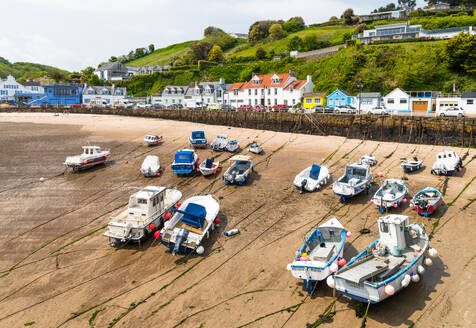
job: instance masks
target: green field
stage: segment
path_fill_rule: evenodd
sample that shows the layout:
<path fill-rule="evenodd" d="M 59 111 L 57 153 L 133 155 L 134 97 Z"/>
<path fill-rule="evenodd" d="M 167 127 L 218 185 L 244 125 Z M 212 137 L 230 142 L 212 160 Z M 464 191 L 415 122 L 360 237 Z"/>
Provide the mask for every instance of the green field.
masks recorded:
<path fill-rule="evenodd" d="M 4 79 L 7 75 L 11 75 L 18 79 L 23 80 L 29 78 L 33 78 L 42 77 L 46 75 L 52 76 L 65 76 L 69 72 L 51 66 L 32 63 L 22 62 L 11 63 L 7 60 L 0 56 L 0 77 Z"/>
<path fill-rule="evenodd" d="M 183 43 L 174 44 L 164 48 L 157 49 L 152 53 L 148 55 L 138 59 L 124 63 L 128 65 L 140 67 L 141 66 L 160 65 L 164 65 L 169 64 L 174 57 L 183 57 L 187 52 L 191 43 L 196 41 L 188 41 Z"/>

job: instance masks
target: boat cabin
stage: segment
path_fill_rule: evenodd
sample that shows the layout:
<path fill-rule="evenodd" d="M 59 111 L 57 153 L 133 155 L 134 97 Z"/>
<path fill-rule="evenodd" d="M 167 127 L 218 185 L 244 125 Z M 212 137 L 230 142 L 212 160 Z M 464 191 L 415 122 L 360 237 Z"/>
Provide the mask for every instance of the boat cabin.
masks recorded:
<path fill-rule="evenodd" d="M 205 139 L 205 135 L 204 131 L 192 131 L 192 138 L 193 140 L 198 139 Z"/>
<path fill-rule="evenodd" d="M 130 196 L 128 208 L 128 213 L 129 219 L 134 219 L 138 221 L 143 221 L 152 216 L 156 213 L 163 210 L 164 206 L 165 190 L 167 189 L 164 187 L 153 186 L 149 186 L 144 188 Z"/>
<path fill-rule="evenodd" d="M 195 155 L 194 151 L 190 150 L 179 150 L 175 155 L 174 164 L 188 164 L 193 163 L 194 159 L 194 155 Z"/>
<path fill-rule="evenodd" d="M 402 250 L 407 247 L 406 243 L 405 234 L 405 228 L 409 223 L 409 217 L 402 215 L 389 215 L 384 217 L 380 217 L 378 220 L 379 234 L 380 232 L 380 239 L 387 248 L 391 251 L 396 247 L 398 247 Z"/>
<path fill-rule="evenodd" d="M 450 160 L 454 160 L 454 161 L 458 160 L 458 156 L 456 155 L 454 151 L 444 151 L 437 154 L 437 160 L 443 160 L 447 159 Z"/>
<path fill-rule="evenodd" d="M 346 166 L 346 170 L 345 174 L 342 179 L 338 180 L 340 181 L 338 182 L 347 183 L 354 186 L 359 184 L 369 176 L 370 172 L 369 173 L 369 168 L 367 165 L 357 164 L 350 164 Z"/>
<path fill-rule="evenodd" d="M 144 139 L 147 142 L 156 142 L 160 140 L 160 137 L 156 135 L 148 134 L 147 134 Z"/>
<path fill-rule="evenodd" d="M 83 146 L 83 154 L 88 155 L 92 155 L 101 153 L 101 148 L 98 146 Z"/>

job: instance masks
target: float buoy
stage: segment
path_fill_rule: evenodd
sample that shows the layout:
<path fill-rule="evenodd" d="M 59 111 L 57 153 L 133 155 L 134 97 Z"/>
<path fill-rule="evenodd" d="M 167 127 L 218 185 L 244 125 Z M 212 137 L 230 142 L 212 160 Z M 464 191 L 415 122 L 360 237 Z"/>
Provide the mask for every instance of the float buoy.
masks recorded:
<path fill-rule="evenodd" d="M 326 282 L 329 287 L 333 289 L 335 285 L 335 281 L 333 276 L 331 275 L 327 277 Z"/>
<path fill-rule="evenodd" d="M 334 262 L 330 265 L 330 270 L 333 274 L 334 273 L 338 271 L 338 264 Z"/>
<path fill-rule="evenodd" d="M 392 295 L 395 293 L 395 290 L 393 286 L 391 285 L 386 285 L 384 289 L 385 293 L 391 296 Z"/>
<path fill-rule="evenodd" d="M 424 260 L 424 264 L 429 267 L 431 267 L 433 263 L 432 262 L 431 258 L 427 258 Z"/>
<path fill-rule="evenodd" d="M 161 235 L 160 236 L 160 231 L 156 231 L 154 234 L 154 236 L 156 239 L 160 239 Z"/>
<path fill-rule="evenodd" d="M 202 255 L 204 252 L 204 247 L 202 246 L 198 246 L 196 250 L 196 253 L 200 255 Z"/>
<path fill-rule="evenodd" d="M 420 278 L 418 274 L 414 273 L 411 275 L 411 280 L 416 283 L 420 281 Z"/>
<path fill-rule="evenodd" d="M 423 275 L 425 271 L 425 268 L 421 265 L 420 264 L 417 268 L 417 272 L 421 275 Z"/>
<path fill-rule="evenodd" d="M 155 230 L 156 226 L 156 225 L 152 223 L 152 224 L 149 225 L 149 229 L 151 230 Z"/>
<path fill-rule="evenodd" d="M 353 235 L 352 234 L 350 231 L 346 231 L 346 235 L 345 233 L 346 238 L 349 238 Z"/>

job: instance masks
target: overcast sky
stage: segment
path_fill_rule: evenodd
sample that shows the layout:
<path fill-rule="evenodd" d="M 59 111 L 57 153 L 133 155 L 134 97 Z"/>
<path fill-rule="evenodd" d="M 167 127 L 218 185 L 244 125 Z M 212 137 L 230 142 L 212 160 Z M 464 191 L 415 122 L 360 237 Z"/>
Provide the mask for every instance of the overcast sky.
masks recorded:
<path fill-rule="evenodd" d="M 126 54 L 131 50 L 153 43 L 157 49 L 175 43 L 202 38 L 204 28 L 210 25 L 218 27 L 227 32 L 238 32 L 247 33 L 250 25 L 256 20 L 269 19 L 286 19 L 293 16 L 302 16 L 307 24 L 326 21 L 330 16 L 339 16 L 347 8 L 352 7 L 357 14 L 367 13 L 371 10 L 391 2 L 383 0 L 354 1 L 350 0 L 238 0 L 92 0 L 15 0 L 1 6 L 0 55 L 11 62 L 24 61 L 46 64 L 73 71 L 78 71 L 88 66 L 96 67 L 99 62 L 105 61 L 112 55 Z"/>

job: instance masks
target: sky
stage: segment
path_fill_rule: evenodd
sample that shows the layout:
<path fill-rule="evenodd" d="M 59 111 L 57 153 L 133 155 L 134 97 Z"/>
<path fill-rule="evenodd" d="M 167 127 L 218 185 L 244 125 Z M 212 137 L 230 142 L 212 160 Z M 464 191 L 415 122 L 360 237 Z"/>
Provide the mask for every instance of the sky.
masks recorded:
<path fill-rule="evenodd" d="M 353 8 L 356 14 L 365 14 L 392 1 L 378 0 L 357 1 L 353 0 L 223 0 L 71 0 L 15 0 L 1 7 L 1 20 L 3 28 L 0 34 L 0 56 L 12 62 L 24 61 L 45 64 L 72 71 L 78 71 L 88 66 L 95 66 L 113 56 L 118 56 L 140 47 L 146 47 L 152 43 L 157 49 L 176 43 L 203 38 L 203 29 L 209 26 L 216 26 L 227 32 L 247 33 L 250 25 L 257 20 L 270 19 L 287 19 L 294 16 L 302 16 L 307 24 L 323 22 L 332 16 L 339 16 L 347 8 Z M 417 4 L 423 5 L 421 0 Z"/>

